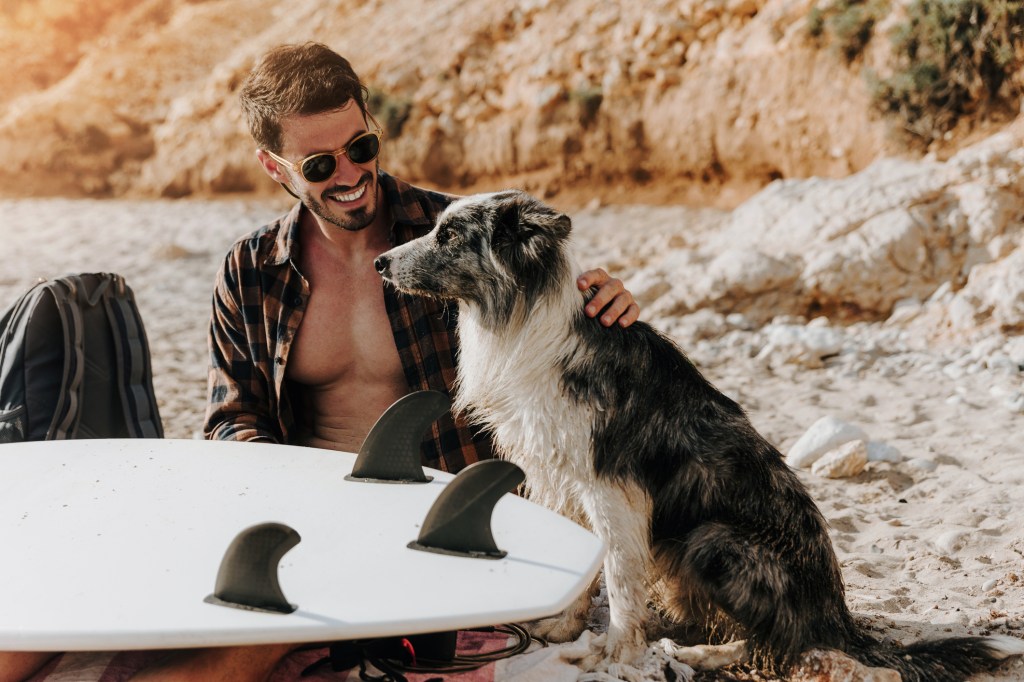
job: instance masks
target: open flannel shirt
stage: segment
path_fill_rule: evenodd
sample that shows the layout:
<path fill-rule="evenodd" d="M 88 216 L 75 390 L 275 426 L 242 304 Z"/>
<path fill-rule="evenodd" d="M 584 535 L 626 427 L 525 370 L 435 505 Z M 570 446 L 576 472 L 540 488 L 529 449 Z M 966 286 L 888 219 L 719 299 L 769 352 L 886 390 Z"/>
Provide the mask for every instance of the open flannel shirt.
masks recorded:
<path fill-rule="evenodd" d="M 235 243 L 227 255 L 217 279 L 209 337 L 210 357 L 208 402 L 204 434 L 206 438 L 228 440 L 260 440 L 287 444 L 296 424 L 285 381 L 289 353 L 309 299 L 309 284 L 298 269 L 297 235 L 302 204 L 297 204 L 290 212 Z M 386 309 L 410 391 L 433 389 L 450 395 L 455 373 L 457 307 L 454 302 L 445 303 L 403 294 L 383 282 Z M 455 197 L 413 187 L 382 171 L 378 177 L 395 223 L 390 241 L 397 246 L 429 232 L 439 214 Z M 455 472 L 472 463 L 492 457 L 492 444 L 486 435 L 447 414 L 436 422 L 420 446 L 424 466 Z"/>

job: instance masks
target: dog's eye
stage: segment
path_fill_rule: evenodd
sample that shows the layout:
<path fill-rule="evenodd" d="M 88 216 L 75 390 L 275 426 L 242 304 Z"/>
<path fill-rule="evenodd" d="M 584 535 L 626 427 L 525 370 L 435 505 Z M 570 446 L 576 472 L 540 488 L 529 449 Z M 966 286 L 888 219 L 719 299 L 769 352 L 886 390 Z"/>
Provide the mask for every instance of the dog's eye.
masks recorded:
<path fill-rule="evenodd" d="M 435 239 L 437 244 L 443 246 L 448 242 L 455 236 L 454 231 L 449 228 L 442 228 L 438 230 Z"/>

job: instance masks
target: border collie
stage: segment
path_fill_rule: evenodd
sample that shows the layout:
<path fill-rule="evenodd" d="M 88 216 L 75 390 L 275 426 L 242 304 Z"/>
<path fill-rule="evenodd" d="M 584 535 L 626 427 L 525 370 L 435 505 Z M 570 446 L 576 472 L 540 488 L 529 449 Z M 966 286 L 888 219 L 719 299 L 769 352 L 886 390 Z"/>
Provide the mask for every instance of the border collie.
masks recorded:
<path fill-rule="evenodd" d="M 945 638 L 899 647 L 874 640 L 854 619 L 845 602 L 843 580 L 824 519 L 801 482 L 774 447 L 756 432 L 739 405 L 714 388 L 672 342 L 645 323 L 605 329 L 583 314 L 584 301 L 594 292 L 580 293 L 575 284 L 576 265 L 569 254 L 570 219 L 523 192 L 508 191 L 459 199 L 444 211 L 431 233 L 382 254 L 374 263 L 384 279 L 405 293 L 458 301 L 459 362 L 455 406 L 492 431 L 500 455 L 524 469 L 529 498 L 585 524 L 610 545 L 604 568 L 611 618 L 600 648 L 582 662 L 586 668 L 602 670 L 631 662 L 645 651 L 649 601 L 672 622 L 694 624 L 715 640 L 745 637 L 754 663 L 785 672 L 810 648 L 839 649 L 866 664 L 897 669 L 905 682 L 953 682 L 1024 651 L 1024 641 L 1008 636 Z M 559 642 L 576 638 L 584 630 L 590 595 L 586 592 L 559 617 L 539 622 L 539 634 Z"/>

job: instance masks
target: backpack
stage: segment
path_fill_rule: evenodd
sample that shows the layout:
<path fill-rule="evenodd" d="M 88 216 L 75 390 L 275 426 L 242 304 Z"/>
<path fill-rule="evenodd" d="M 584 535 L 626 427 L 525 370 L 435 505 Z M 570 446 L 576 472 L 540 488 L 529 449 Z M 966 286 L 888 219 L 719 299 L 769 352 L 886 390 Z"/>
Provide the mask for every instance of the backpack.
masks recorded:
<path fill-rule="evenodd" d="M 121 275 L 105 273 L 71 275 L 37 283 L 0 315 L 0 443 L 41 440 L 85 438 L 164 437 L 152 383 L 152 372 L 146 335 L 133 293 Z"/>

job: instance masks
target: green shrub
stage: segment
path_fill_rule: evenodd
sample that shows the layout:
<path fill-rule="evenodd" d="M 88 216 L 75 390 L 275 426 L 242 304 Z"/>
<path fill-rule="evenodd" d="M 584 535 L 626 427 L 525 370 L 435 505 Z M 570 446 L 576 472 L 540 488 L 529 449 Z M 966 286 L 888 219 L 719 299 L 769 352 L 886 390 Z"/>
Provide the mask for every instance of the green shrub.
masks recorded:
<path fill-rule="evenodd" d="M 895 50 L 896 67 L 892 76 L 885 79 L 872 78 L 873 96 L 881 110 L 898 115 L 907 130 L 929 141 L 937 138 L 953 127 L 962 116 L 975 113 L 997 104 L 1014 101 L 1021 96 L 1021 84 L 1013 77 L 1024 65 L 1024 0 L 915 0 L 909 7 L 906 22 L 896 28 L 892 36 Z"/>
<path fill-rule="evenodd" d="M 412 103 L 410 99 L 391 95 L 381 91 L 371 89 L 367 101 L 368 109 L 382 125 L 388 138 L 396 138 L 400 136 L 403 128 L 411 113 Z"/>
<path fill-rule="evenodd" d="M 586 127 L 593 123 L 603 102 L 603 93 L 600 87 L 587 87 L 573 90 L 568 93 L 568 98 L 576 107 L 578 118 L 581 124 Z"/>
<path fill-rule="evenodd" d="M 808 15 L 807 30 L 809 36 L 818 41 L 828 39 L 847 62 L 851 62 L 861 54 L 871 38 L 875 24 L 889 12 L 889 6 L 886 0 L 836 0 L 829 5 L 822 7 L 815 6 Z"/>

